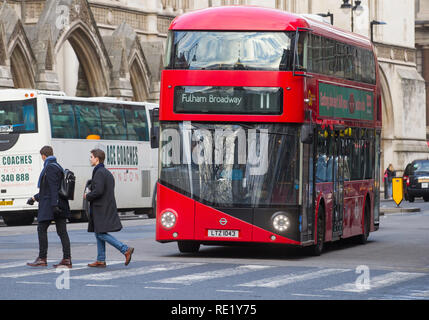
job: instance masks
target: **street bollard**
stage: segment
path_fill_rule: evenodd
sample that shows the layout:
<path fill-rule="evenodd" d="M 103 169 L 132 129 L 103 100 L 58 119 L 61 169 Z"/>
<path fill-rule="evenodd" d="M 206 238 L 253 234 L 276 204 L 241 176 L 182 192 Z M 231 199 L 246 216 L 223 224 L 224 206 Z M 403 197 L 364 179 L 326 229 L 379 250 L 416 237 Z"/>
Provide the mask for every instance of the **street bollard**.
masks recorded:
<path fill-rule="evenodd" d="M 402 202 L 404 193 L 403 192 L 403 179 L 401 178 L 392 178 L 392 195 L 393 199 L 397 206 L 398 208 L 400 204 Z"/>

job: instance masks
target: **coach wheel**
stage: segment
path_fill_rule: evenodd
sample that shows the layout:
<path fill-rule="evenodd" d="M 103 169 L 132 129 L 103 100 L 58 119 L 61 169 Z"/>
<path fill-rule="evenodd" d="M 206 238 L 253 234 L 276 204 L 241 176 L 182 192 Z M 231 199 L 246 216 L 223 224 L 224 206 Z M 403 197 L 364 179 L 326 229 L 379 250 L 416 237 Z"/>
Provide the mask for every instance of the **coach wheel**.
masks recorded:
<path fill-rule="evenodd" d="M 317 235 L 316 244 L 311 247 L 311 251 L 312 255 L 316 256 L 320 256 L 322 252 L 324 247 L 325 231 L 325 214 L 323 205 L 320 205 L 319 208 L 317 222 Z"/>
<path fill-rule="evenodd" d="M 408 195 L 408 201 L 410 202 L 414 202 L 415 199 L 414 196 Z"/>
<path fill-rule="evenodd" d="M 428 202 L 429 200 L 429 196 L 424 196 L 423 198 L 425 202 Z"/>
<path fill-rule="evenodd" d="M 5 215 L 3 217 L 4 223 L 8 226 L 19 226 L 30 225 L 33 223 L 34 219 L 34 214 L 32 213 L 20 212 L 22 213 L 16 213 Z"/>
<path fill-rule="evenodd" d="M 198 252 L 200 247 L 200 243 L 192 241 L 178 241 L 178 247 L 180 252 L 183 253 L 194 253 Z"/>

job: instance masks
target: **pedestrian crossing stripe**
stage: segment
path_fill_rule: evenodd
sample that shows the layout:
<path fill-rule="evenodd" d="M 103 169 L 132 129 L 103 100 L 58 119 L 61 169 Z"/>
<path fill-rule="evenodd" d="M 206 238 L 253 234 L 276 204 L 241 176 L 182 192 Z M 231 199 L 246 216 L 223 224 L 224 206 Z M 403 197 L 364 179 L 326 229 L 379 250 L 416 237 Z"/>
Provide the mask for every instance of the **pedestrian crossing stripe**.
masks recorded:
<path fill-rule="evenodd" d="M 177 284 L 190 285 L 196 282 L 226 277 L 230 276 L 234 276 L 265 269 L 272 268 L 272 266 L 256 265 L 242 265 L 237 267 L 205 272 L 175 277 L 169 278 L 153 281 L 153 282 L 164 283 L 172 283 Z"/>
<path fill-rule="evenodd" d="M 0 278 L 17 278 L 47 274 L 52 273 L 56 273 L 57 268 L 43 267 L 27 267 L 25 270 L 17 272 L 1 273 L 0 274 Z M 73 264 L 73 268 L 67 270 L 80 270 L 90 268 L 86 265 L 89 263 L 76 263 L 78 264 Z M 107 264 L 112 265 L 124 263 L 124 261 L 111 261 Z M 25 262 L 24 264 L 20 264 L 19 266 L 26 266 Z"/>
<path fill-rule="evenodd" d="M 2 269 L 13 268 L 23 266 L 25 266 L 27 262 L 25 261 L 20 261 L 18 262 L 12 262 L 8 263 L 0 264 L 0 270 Z M 53 262 L 51 261 L 47 260 L 49 261 L 47 262 Z"/>
<path fill-rule="evenodd" d="M 329 268 L 323 269 L 321 268 L 313 269 L 300 272 L 284 273 L 248 282 L 231 285 L 231 289 L 241 287 L 277 288 L 300 282 L 322 278 L 348 272 L 354 274 L 350 277 L 356 281 L 343 284 L 324 289 L 327 291 L 332 291 L 358 293 L 364 292 L 394 285 L 429 275 L 425 273 L 401 272 L 390 272 L 377 276 L 369 278 L 368 286 L 363 286 L 358 283 L 355 272 L 351 269 Z M 115 270 L 98 269 L 96 270 L 87 266 L 88 261 L 84 263 L 74 263 L 72 269 L 65 269 L 71 272 L 70 279 L 93 281 L 100 282 L 117 279 L 177 270 L 201 266 L 213 266 L 213 264 L 204 263 L 170 262 L 133 268 L 128 267 Z M 147 280 L 146 283 L 153 283 L 187 285 L 214 279 L 236 276 L 272 268 L 278 268 L 278 266 L 259 265 L 238 265 L 231 267 L 220 268 L 216 264 L 217 270 L 194 273 L 189 272 L 186 274 L 174 277 L 163 278 L 158 280 Z M 26 267 L 24 262 L 12 262 L 0 264 L 0 278 L 11 278 L 15 279 L 57 273 L 57 269 L 48 267 L 34 268 Z M 76 274 L 75 270 L 92 269 L 93 272 L 84 274 Z M 123 261 L 108 261 L 107 265 L 123 264 Z M 4 273 L 4 271 L 9 269 L 23 267 L 24 269 Z M 16 283 L 23 283 L 34 284 L 43 282 L 31 281 L 20 281 Z M 429 291 L 419 292 L 417 296 L 429 296 Z M 164 287 L 161 286 L 156 288 L 162 289 Z"/>
<path fill-rule="evenodd" d="M 98 281 L 104 281 L 116 279 L 121 278 L 141 275 L 159 272 L 176 270 L 185 268 L 190 267 L 203 265 L 206 263 L 169 263 L 165 264 L 161 264 L 157 265 L 140 267 L 141 268 L 124 269 L 107 272 L 98 273 L 82 275 L 78 276 L 72 276 L 71 279 L 87 280 Z"/>
<path fill-rule="evenodd" d="M 365 292 L 371 290 L 378 289 L 383 287 L 390 286 L 406 281 L 415 279 L 426 275 L 422 273 L 395 272 L 391 272 L 389 273 L 374 277 L 371 277 L 367 286 L 360 285 L 355 282 L 351 283 L 348 283 L 333 287 L 324 289 L 324 290 L 331 291 L 354 292 L 354 293 Z"/>
<path fill-rule="evenodd" d="M 320 278 L 323 277 L 344 272 L 351 271 L 351 269 L 325 269 L 321 270 L 318 270 L 314 272 L 307 272 L 294 274 L 278 275 L 273 277 L 257 280 L 250 282 L 237 285 L 237 286 L 254 287 L 276 288 L 282 286 L 297 282 Z"/>

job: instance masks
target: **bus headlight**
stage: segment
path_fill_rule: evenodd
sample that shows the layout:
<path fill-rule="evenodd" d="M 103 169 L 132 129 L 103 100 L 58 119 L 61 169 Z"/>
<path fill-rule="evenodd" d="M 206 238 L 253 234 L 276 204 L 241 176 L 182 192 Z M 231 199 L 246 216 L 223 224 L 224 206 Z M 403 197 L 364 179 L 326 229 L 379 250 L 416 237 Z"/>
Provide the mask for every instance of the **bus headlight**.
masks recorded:
<path fill-rule="evenodd" d="M 291 223 L 289 218 L 285 213 L 281 212 L 274 215 L 272 220 L 273 226 L 276 231 L 281 232 L 285 231 L 289 228 Z"/>
<path fill-rule="evenodd" d="M 170 211 L 166 211 L 162 213 L 160 218 L 160 222 L 163 228 L 168 229 L 170 229 L 174 227 L 177 221 L 177 216 L 174 212 Z"/>

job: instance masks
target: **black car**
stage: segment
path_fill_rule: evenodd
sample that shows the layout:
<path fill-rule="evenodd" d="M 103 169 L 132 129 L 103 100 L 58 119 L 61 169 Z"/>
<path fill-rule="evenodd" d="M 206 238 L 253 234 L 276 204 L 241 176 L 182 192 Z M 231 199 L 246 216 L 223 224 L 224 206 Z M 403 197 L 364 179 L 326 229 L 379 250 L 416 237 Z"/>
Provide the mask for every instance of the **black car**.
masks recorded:
<path fill-rule="evenodd" d="M 424 201 L 429 201 L 429 159 L 424 159 L 422 160 L 415 160 L 408 164 L 405 169 L 403 176 L 404 186 L 404 198 L 410 202 L 414 202 L 415 197 L 423 197 Z"/>

